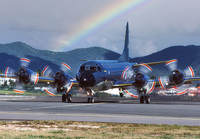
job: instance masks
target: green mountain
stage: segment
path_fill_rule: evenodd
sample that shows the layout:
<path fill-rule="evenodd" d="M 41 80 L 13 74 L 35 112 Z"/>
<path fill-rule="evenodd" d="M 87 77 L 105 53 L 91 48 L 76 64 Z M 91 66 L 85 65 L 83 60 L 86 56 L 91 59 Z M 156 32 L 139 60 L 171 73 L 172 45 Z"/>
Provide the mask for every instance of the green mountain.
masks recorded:
<path fill-rule="evenodd" d="M 29 68 L 35 71 L 39 69 L 42 70 L 47 64 L 54 70 L 52 71 L 56 71 L 60 68 L 60 63 L 64 62 L 70 65 L 72 69 L 69 73 L 74 77 L 80 64 L 84 62 L 80 60 L 112 60 L 116 59 L 121 55 L 117 53 L 110 50 L 99 47 L 93 47 L 76 49 L 71 51 L 65 52 L 57 52 L 45 50 L 41 50 L 33 48 L 25 43 L 19 42 L 13 42 L 15 43 L 4 44 L 0 44 L 0 70 L 3 71 L 8 66 L 14 69 L 19 69 L 19 59 L 23 57 L 29 58 L 31 61 Z M 178 68 L 183 70 L 188 66 L 192 66 L 195 71 L 196 75 L 200 76 L 200 46 L 188 45 L 190 46 L 173 46 L 143 57 L 139 57 L 130 59 L 131 62 L 141 63 L 142 62 L 151 62 L 167 60 L 174 59 L 178 59 Z M 159 64 L 161 65 L 152 66 L 154 72 L 151 74 L 155 76 L 165 75 L 170 72 L 168 70 L 163 64 Z"/>
<path fill-rule="evenodd" d="M 41 70 L 47 65 L 48 65 L 54 70 L 52 71 L 56 71 L 60 68 L 60 63 L 64 62 L 70 65 L 72 69 L 69 73 L 73 75 L 74 77 L 77 70 L 77 69 L 81 63 L 83 63 L 84 62 L 80 60 L 97 60 L 95 59 L 102 60 L 113 60 L 118 58 L 119 54 L 109 50 L 99 47 L 95 47 L 76 49 L 71 51 L 65 52 L 57 52 L 45 50 L 41 50 L 33 48 L 30 46 L 24 43 L 20 42 L 13 42 L 15 43 L 4 44 L 0 44 L 0 58 L 2 59 L 0 62 L 1 67 L 0 68 L 3 72 L 7 66 L 9 66 L 14 69 L 18 69 L 19 67 L 19 59 L 23 57 L 29 58 L 31 61 L 29 68 L 35 71 L 39 69 Z"/>

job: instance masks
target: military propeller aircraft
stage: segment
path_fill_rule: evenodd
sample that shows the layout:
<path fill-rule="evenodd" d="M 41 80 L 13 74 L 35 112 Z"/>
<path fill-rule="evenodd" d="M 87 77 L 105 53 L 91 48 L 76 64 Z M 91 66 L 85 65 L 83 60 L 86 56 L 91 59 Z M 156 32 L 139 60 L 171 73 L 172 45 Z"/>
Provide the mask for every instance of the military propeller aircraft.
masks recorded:
<path fill-rule="evenodd" d="M 110 89 L 115 88 L 119 88 L 124 92 L 129 94 L 133 97 L 137 98 L 140 97 L 140 103 L 150 103 L 150 99 L 149 95 L 153 90 L 155 86 L 157 80 L 151 80 L 146 74 L 152 71 L 152 68 L 148 65 L 162 64 L 168 61 L 161 61 L 149 63 L 143 63 L 139 64 L 135 63 L 129 63 L 129 27 L 127 22 L 126 28 L 125 39 L 124 49 L 122 55 L 116 60 L 101 60 L 87 61 L 81 64 L 76 75 L 76 80 L 68 74 L 62 69 L 70 69 L 70 66 L 65 63 L 62 63 L 61 70 L 53 74 L 49 67 L 47 65 L 42 72 L 44 76 L 42 80 L 50 83 L 51 87 L 44 90 L 48 93 L 53 96 L 55 92 L 66 92 L 66 94 L 63 94 L 62 99 L 63 102 L 71 102 L 72 98 L 70 93 L 68 93 L 73 84 L 78 86 L 82 88 L 83 92 L 87 94 L 87 101 L 94 104 L 94 93 L 97 91 L 101 91 Z M 134 89 L 138 93 L 134 94 L 129 92 Z M 138 72 L 135 72 L 135 68 L 138 68 Z M 122 96 L 124 94 L 119 94 Z M 39 80 L 40 82 L 40 77 Z"/>

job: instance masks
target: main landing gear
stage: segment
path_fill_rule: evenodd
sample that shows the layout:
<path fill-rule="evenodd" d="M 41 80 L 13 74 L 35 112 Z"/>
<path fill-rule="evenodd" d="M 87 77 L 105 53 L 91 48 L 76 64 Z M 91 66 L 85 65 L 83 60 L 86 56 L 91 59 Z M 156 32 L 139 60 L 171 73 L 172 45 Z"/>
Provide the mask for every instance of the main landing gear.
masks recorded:
<path fill-rule="evenodd" d="M 87 90 L 87 102 L 90 103 L 94 103 L 95 102 L 94 95 L 94 94 L 91 89 L 89 90 Z"/>
<path fill-rule="evenodd" d="M 150 102 L 150 97 L 148 96 L 141 95 L 140 98 L 140 103 L 143 104 L 145 102 L 147 104 L 151 103 Z"/>
<path fill-rule="evenodd" d="M 65 94 L 63 94 L 62 97 L 62 102 L 66 102 L 67 101 L 69 103 L 73 102 L 72 101 L 72 99 L 71 94 L 67 93 Z"/>
<path fill-rule="evenodd" d="M 150 98 L 148 94 L 146 94 L 147 90 L 143 88 L 143 89 L 139 91 L 140 93 L 140 103 L 143 104 L 145 102 L 147 104 L 151 103 L 150 102 Z"/>

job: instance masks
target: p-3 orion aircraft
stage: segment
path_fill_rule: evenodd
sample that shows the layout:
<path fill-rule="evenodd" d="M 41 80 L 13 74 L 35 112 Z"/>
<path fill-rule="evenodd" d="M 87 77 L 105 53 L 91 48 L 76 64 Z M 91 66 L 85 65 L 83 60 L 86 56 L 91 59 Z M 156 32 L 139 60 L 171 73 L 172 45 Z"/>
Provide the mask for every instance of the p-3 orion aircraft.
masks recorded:
<path fill-rule="evenodd" d="M 149 95 L 153 90 L 155 86 L 157 80 L 151 80 L 146 74 L 152 71 L 152 68 L 148 65 L 160 64 L 168 61 L 163 61 L 148 63 L 143 63 L 139 64 L 135 63 L 129 63 L 129 27 L 127 22 L 126 28 L 125 39 L 124 49 L 122 55 L 116 60 L 101 60 L 87 61 L 80 65 L 79 69 L 76 75 L 76 80 L 69 75 L 62 69 L 54 74 L 52 72 L 48 66 L 44 68 L 43 73 L 44 77 L 42 79 L 43 81 L 50 82 L 51 87 L 44 90 L 50 95 L 54 95 L 55 89 L 57 93 L 58 92 L 64 92 L 67 94 L 63 94 L 62 99 L 63 102 L 71 102 L 72 99 L 70 93 L 68 93 L 73 84 L 78 86 L 82 88 L 83 92 L 87 94 L 87 101 L 94 104 L 94 93 L 97 91 L 101 91 L 110 89 L 114 88 L 118 88 L 124 92 L 121 96 L 125 93 L 127 93 L 133 97 L 137 98 L 140 97 L 140 103 L 150 103 L 150 99 Z M 62 67 L 65 67 L 66 69 L 70 69 L 69 65 L 62 63 Z M 136 94 L 131 93 L 129 92 L 134 89 Z M 133 71 L 137 66 L 138 72 Z M 40 82 L 40 77 L 39 80 Z"/>

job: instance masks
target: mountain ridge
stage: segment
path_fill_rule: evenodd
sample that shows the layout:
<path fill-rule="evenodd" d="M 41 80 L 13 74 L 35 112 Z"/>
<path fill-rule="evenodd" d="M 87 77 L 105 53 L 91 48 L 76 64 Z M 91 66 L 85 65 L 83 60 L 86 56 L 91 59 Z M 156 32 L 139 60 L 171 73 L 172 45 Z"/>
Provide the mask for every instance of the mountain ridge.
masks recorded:
<path fill-rule="evenodd" d="M 29 68 L 35 71 L 38 69 L 42 70 L 47 64 L 55 71 L 59 69 L 60 63 L 64 62 L 70 65 L 72 69 L 69 73 L 74 76 L 79 66 L 79 65 L 84 62 L 80 59 L 87 60 L 114 60 L 118 58 L 120 54 L 104 48 L 95 46 L 87 48 L 80 48 L 65 52 L 56 52 L 48 50 L 44 50 L 36 49 L 22 42 L 15 42 L 11 43 L 5 44 L 0 44 L 0 58 L 4 60 L 0 62 L 1 67 L 0 70 L 4 71 L 5 67 L 9 66 L 15 69 L 19 67 L 19 59 L 23 57 L 28 57 L 31 61 Z M 200 65 L 200 46 L 192 45 L 186 46 L 172 46 L 151 54 L 146 56 L 133 58 L 130 58 L 130 62 L 134 62 L 138 63 L 145 62 L 151 62 L 167 60 L 174 59 L 178 59 L 178 68 L 182 69 L 182 70 L 188 66 L 192 66 L 197 74 L 195 75 L 199 75 L 198 71 L 200 71 L 200 67 L 197 65 Z M 167 68 L 163 64 L 161 65 L 152 66 L 156 74 L 159 72 L 163 74 L 167 72 Z"/>

